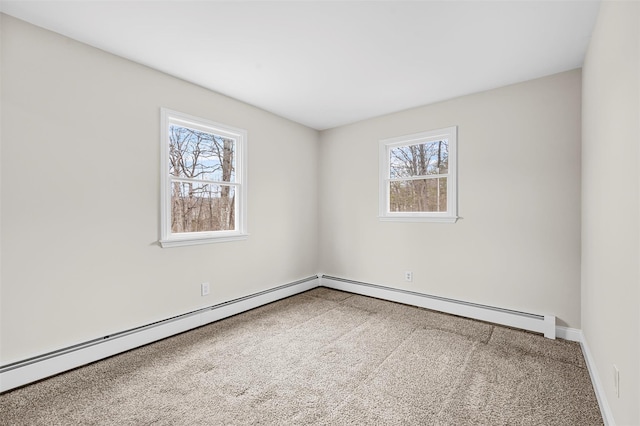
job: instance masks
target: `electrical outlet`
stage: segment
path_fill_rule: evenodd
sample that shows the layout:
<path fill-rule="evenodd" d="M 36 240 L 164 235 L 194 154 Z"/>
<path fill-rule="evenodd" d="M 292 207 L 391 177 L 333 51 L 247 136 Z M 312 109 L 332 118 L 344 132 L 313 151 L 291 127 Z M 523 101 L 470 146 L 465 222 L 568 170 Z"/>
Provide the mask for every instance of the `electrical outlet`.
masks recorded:
<path fill-rule="evenodd" d="M 613 367 L 614 381 L 614 386 L 616 395 L 619 399 L 620 395 L 620 374 L 618 369 L 616 365 L 614 363 Z"/>
<path fill-rule="evenodd" d="M 210 284 L 207 282 L 205 282 L 201 284 L 201 296 L 205 296 L 209 294 L 210 290 Z"/>
<path fill-rule="evenodd" d="M 412 271 L 405 271 L 404 276 L 405 281 L 408 282 L 412 282 L 413 278 L 413 274 Z"/>

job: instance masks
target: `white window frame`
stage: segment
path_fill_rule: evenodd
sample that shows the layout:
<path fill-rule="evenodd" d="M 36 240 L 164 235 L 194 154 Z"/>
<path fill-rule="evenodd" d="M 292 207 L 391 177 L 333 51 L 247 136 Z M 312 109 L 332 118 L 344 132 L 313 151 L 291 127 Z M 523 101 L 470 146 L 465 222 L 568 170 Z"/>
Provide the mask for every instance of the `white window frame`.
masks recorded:
<path fill-rule="evenodd" d="M 454 223 L 458 220 L 457 211 L 457 126 L 445 128 L 397 137 L 381 140 L 379 142 L 379 220 L 384 221 L 415 222 L 435 222 Z M 447 212 L 390 212 L 390 181 L 409 180 L 400 178 L 396 179 L 390 179 L 390 155 L 393 148 L 439 141 L 447 138 L 449 155 L 448 164 L 448 173 L 430 176 L 427 178 L 447 177 Z"/>
<path fill-rule="evenodd" d="M 247 135 L 246 131 L 187 114 L 161 107 L 161 219 L 160 244 L 163 248 L 241 240 L 247 238 Z M 172 124 L 186 127 L 217 135 L 235 140 L 235 182 L 226 182 L 222 184 L 233 186 L 235 191 L 235 225 L 233 231 L 215 231 L 175 233 L 171 232 L 171 183 L 173 179 L 170 174 L 169 155 L 170 144 L 169 137 L 169 128 Z"/>

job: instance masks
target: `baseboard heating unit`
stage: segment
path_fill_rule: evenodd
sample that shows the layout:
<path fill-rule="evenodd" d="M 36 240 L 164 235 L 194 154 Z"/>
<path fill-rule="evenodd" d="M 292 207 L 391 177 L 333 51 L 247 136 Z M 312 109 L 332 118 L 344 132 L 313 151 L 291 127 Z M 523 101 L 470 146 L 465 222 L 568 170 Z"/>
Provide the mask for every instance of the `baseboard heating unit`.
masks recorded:
<path fill-rule="evenodd" d="M 556 339 L 556 317 L 551 315 L 540 315 L 499 308 L 420 293 L 350 280 L 326 275 L 320 275 L 321 285 L 325 287 L 410 305 L 421 307 L 451 314 L 526 330 L 541 333 L 546 337 L 552 339 Z"/>
<path fill-rule="evenodd" d="M 136 348 L 249 310 L 320 286 L 405 304 L 541 333 L 547 338 L 556 339 L 556 316 L 532 314 L 477 304 L 335 277 L 319 274 L 284 285 L 152 323 L 136 328 L 115 333 L 10 364 L 0 366 L 0 393 Z"/>
<path fill-rule="evenodd" d="M 231 316 L 318 287 L 320 278 L 316 275 L 240 298 L 200 309 L 139 327 L 105 336 L 11 364 L 0 366 L 0 393 L 115 355 Z"/>

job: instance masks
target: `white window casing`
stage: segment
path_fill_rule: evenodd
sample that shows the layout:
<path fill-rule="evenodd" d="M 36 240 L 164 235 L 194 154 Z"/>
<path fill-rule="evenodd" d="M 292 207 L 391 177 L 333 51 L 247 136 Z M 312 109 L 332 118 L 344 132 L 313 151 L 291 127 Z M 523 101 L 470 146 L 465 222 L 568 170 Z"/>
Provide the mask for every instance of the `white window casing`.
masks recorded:
<path fill-rule="evenodd" d="M 162 247 L 171 247 L 242 240 L 247 238 L 247 131 L 161 107 L 161 151 L 160 238 L 159 242 Z M 210 148 L 213 153 L 213 140 L 226 141 L 234 147 L 225 152 L 231 152 L 232 164 L 225 181 L 213 171 L 205 169 L 204 163 L 215 164 L 215 157 L 210 154 L 210 159 L 191 161 L 194 171 L 198 165 L 202 168 L 203 172 L 190 176 L 180 176 L 180 172 L 171 173 L 171 161 L 175 159 L 170 152 L 172 144 L 170 129 L 177 129 L 211 137 Z M 200 231 L 171 229 L 174 222 L 172 215 L 172 204 L 177 201 L 172 196 L 172 191 L 183 186 L 190 188 L 189 197 L 204 206 L 208 199 L 209 212 L 213 211 L 214 198 L 220 200 L 220 195 L 212 197 L 212 193 L 219 194 L 222 188 L 226 188 L 225 200 L 230 206 L 228 210 L 233 211 L 229 215 L 227 229 L 217 229 L 211 224 L 207 230 Z M 208 189 L 209 198 L 201 197 L 193 197 L 194 187 L 199 190 Z M 200 152 L 199 144 L 197 150 L 189 153 L 196 159 L 201 158 L 193 152 Z M 178 203 L 186 199 L 180 195 L 177 199 Z M 217 165 L 219 170 L 222 166 L 221 159 Z M 198 207 L 198 211 L 204 210 L 204 207 Z M 215 187 L 217 192 L 211 191 Z M 186 210 L 189 215 L 191 210 Z"/>
<path fill-rule="evenodd" d="M 445 128 L 381 140 L 379 144 L 379 217 L 380 221 L 425 222 L 435 222 L 454 223 L 458 220 L 457 211 L 457 126 Z M 398 194 L 401 190 L 410 195 L 404 206 L 392 195 L 392 186 L 396 189 L 394 193 Z M 432 193 L 438 193 L 434 196 L 427 195 L 427 188 L 430 184 Z M 414 194 L 418 185 L 422 188 L 419 196 Z M 437 167 L 431 162 L 435 151 Z M 399 199 L 399 195 L 394 195 Z"/>

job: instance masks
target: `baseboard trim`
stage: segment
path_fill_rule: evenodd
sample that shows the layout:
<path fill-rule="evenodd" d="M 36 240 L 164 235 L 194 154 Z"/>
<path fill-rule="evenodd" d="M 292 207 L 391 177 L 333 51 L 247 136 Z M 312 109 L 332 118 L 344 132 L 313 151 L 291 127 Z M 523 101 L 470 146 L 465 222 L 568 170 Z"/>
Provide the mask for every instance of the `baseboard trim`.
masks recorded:
<path fill-rule="evenodd" d="M 594 389 L 605 426 L 616 426 L 614 418 L 604 390 L 604 387 L 600 378 L 592 355 L 588 344 L 584 334 L 580 331 L 580 342 L 583 354 L 584 354 L 585 360 Z"/>
<path fill-rule="evenodd" d="M 307 278 L 243 297 L 200 309 L 150 324 L 113 334 L 0 367 L 0 393 L 100 360 L 207 324 L 314 288 L 320 285 L 318 275 Z"/>
<path fill-rule="evenodd" d="M 461 316 L 538 332 L 544 333 L 546 337 L 559 338 L 580 343 L 605 426 L 616 426 L 612 412 L 609 405 L 592 356 L 582 330 L 561 326 L 555 326 L 555 317 L 528 314 L 491 307 L 446 299 L 423 294 L 324 275 L 320 275 L 320 286 L 367 296 L 445 312 Z M 537 322 L 532 322 L 532 317 L 538 317 Z M 542 316 L 545 321 L 539 321 Z"/>
<path fill-rule="evenodd" d="M 555 317 L 531 314 L 437 297 L 419 293 L 328 276 L 320 274 L 250 295 L 121 332 L 0 367 L 0 393 L 5 392 L 90 363 L 199 327 L 320 286 L 435 310 L 461 316 L 542 333 L 547 337 L 580 342 L 602 415 L 606 426 L 616 426 L 613 416 L 588 345 L 581 330 L 555 325 Z"/>
<path fill-rule="evenodd" d="M 559 338 L 570 341 L 578 342 L 582 342 L 582 333 L 580 329 L 576 329 L 562 326 L 556 326 L 556 336 Z"/>
<path fill-rule="evenodd" d="M 534 314 L 499 308 L 435 296 L 399 289 L 324 275 L 320 275 L 321 286 L 396 302 L 435 310 L 456 315 L 508 326 L 541 333 L 548 338 L 555 339 L 556 333 L 555 316 Z"/>

